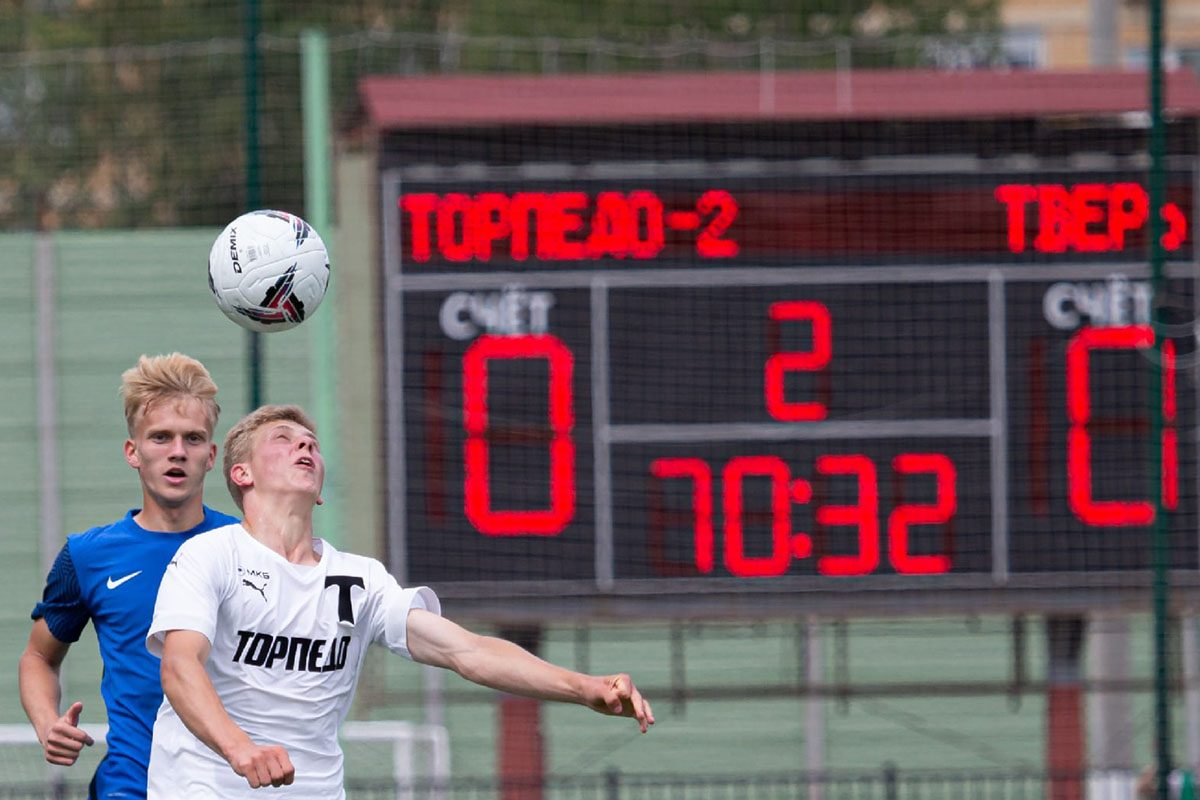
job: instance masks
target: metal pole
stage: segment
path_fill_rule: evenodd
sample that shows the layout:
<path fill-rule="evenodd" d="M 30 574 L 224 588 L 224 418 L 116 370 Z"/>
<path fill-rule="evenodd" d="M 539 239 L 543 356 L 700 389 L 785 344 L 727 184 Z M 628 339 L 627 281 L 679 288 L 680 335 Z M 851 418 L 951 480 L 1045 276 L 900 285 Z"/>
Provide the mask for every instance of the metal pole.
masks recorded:
<path fill-rule="evenodd" d="M 826 749 L 825 700 L 820 694 L 812 694 L 805 700 L 804 721 L 804 732 L 805 766 L 808 777 L 808 800 L 823 800 Z M 805 685 L 810 688 L 824 685 L 824 663 L 821 642 L 822 631 L 819 617 L 809 617 L 804 626 L 805 647 Z"/>
<path fill-rule="evenodd" d="M 1181 640 L 1184 693 L 1185 723 L 1185 751 L 1184 767 L 1194 771 L 1200 768 L 1200 642 L 1197 635 L 1197 619 L 1196 609 L 1192 608 L 1185 611 L 1181 616 Z"/>
<path fill-rule="evenodd" d="M 1111 777 L 1135 767 L 1134 742 L 1128 731 L 1135 730 L 1133 696 L 1127 692 L 1093 692 L 1088 695 L 1087 713 L 1089 765 L 1095 780 L 1103 780 L 1105 786 L 1116 790 Z M 1094 613 L 1088 621 L 1087 635 L 1089 656 L 1089 680 L 1119 682 L 1129 680 L 1132 674 L 1131 655 L 1131 628 L 1129 615 L 1120 611 Z"/>
<path fill-rule="evenodd" d="M 50 233 L 42 229 L 34 237 L 35 325 L 35 349 L 39 467 L 40 515 L 39 561 L 42 575 L 48 574 L 63 543 L 59 438 L 61 434 L 58 410 L 56 281 L 58 264 L 55 243 Z M 66 776 L 63 766 L 47 765 L 47 782 L 53 797 L 66 796 Z M 59 685 L 64 697 L 68 690 L 69 663 L 60 665 Z"/>
<path fill-rule="evenodd" d="M 42 575 L 48 574 L 63 543 L 59 441 L 58 390 L 56 370 L 57 358 L 56 330 L 57 326 L 56 289 L 57 256 L 54 241 L 47 231 L 37 233 L 34 240 L 36 355 L 37 424 L 39 448 L 40 524 L 39 559 Z"/>
<path fill-rule="evenodd" d="M 245 163 L 244 183 L 246 212 L 257 209 L 261 206 L 261 192 L 259 139 L 259 72 L 257 42 L 260 25 L 259 0 L 242 0 L 244 61 Z M 262 375 L 262 348 L 261 335 L 256 332 L 247 332 L 248 403 L 250 411 L 261 405 L 263 396 Z"/>
<path fill-rule="evenodd" d="M 1149 492 L 1154 499 L 1155 511 L 1151 542 L 1151 560 L 1153 572 L 1155 755 L 1157 770 L 1157 800 L 1169 800 L 1168 778 L 1171 768 L 1168 668 L 1168 519 L 1162 496 L 1162 441 L 1163 419 L 1162 405 L 1163 323 L 1161 312 L 1163 297 L 1165 255 L 1161 240 L 1164 230 L 1161 213 L 1165 198 L 1165 123 L 1163 115 L 1162 57 L 1163 17 L 1162 0 L 1149 0 L 1149 86 L 1151 127 L 1150 131 L 1149 218 L 1151 282 L 1153 295 L 1154 357 L 1149 365 L 1149 396 L 1151 431 L 1147 452 L 1150 479 Z"/>
<path fill-rule="evenodd" d="M 321 30 L 305 30 L 301 37 L 302 103 L 304 138 L 305 217 L 323 238 L 332 263 L 334 265 L 332 205 L 331 197 L 330 72 L 328 37 Z M 313 408 L 327 467 L 323 496 L 324 504 L 316 519 L 316 533 L 336 547 L 342 547 L 340 501 L 343 482 L 338 408 L 337 331 L 337 310 L 334 294 L 337 281 L 331 279 L 321 309 L 310 322 Z"/>

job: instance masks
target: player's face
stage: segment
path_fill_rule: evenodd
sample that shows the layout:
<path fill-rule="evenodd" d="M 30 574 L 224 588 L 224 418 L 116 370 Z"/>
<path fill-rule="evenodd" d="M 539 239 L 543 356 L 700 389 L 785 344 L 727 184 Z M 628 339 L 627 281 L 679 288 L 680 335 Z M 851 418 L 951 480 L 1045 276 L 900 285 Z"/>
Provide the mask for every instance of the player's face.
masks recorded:
<path fill-rule="evenodd" d="M 134 434 L 125 444 L 126 461 L 139 472 L 146 500 L 166 508 L 176 508 L 201 499 L 205 474 L 214 467 L 216 448 L 209 431 L 204 406 L 196 398 L 164 401 L 151 405 L 136 424 Z"/>
<path fill-rule="evenodd" d="M 282 420 L 266 424 L 256 432 L 250 462 L 253 484 L 256 491 L 267 493 L 299 493 L 309 496 L 314 503 L 319 499 L 325 472 L 325 466 L 316 435 L 306 427 L 292 421 Z"/>

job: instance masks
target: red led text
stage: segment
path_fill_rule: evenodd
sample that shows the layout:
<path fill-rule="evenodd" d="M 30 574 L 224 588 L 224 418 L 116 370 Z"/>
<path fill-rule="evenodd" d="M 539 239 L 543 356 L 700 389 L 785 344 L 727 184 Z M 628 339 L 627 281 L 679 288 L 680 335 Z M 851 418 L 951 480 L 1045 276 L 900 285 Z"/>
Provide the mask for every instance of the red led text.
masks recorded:
<path fill-rule="evenodd" d="M 846 528 L 853 529 L 855 545 L 850 553 L 817 553 L 816 572 L 830 576 L 862 576 L 878 572 L 882 556 L 881 539 L 886 536 L 886 556 L 897 574 L 945 574 L 953 568 L 949 553 L 913 553 L 909 530 L 916 525 L 943 526 L 948 530 L 957 508 L 957 471 L 951 458 L 941 453 L 902 453 L 891 460 L 893 480 L 910 475 L 933 495 L 929 503 L 897 503 L 888 514 L 886 528 L 881 532 L 879 483 L 875 461 L 862 454 L 820 455 L 815 462 L 815 472 L 824 479 L 846 481 L 856 487 L 854 503 L 837 505 L 821 503 L 814 495 L 813 482 L 792 475 L 789 466 L 779 457 L 767 455 L 738 456 L 728 461 L 721 470 L 722 514 L 721 561 L 730 574 L 739 577 L 771 577 L 785 575 L 795 561 L 814 556 L 814 536 L 793 529 L 793 505 L 814 505 L 813 518 L 819 529 Z M 657 458 L 651 465 L 651 551 L 661 552 L 667 517 L 662 484 L 673 479 L 690 482 L 691 564 L 655 563 L 658 570 L 667 574 L 709 574 L 717 564 L 714 524 L 714 472 L 707 462 L 699 457 Z M 746 510 L 744 500 L 746 480 L 770 482 L 769 553 L 751 556 L 747 543 L 746 519 L 765 516 Z"/>
<path fill-rule="evenodd" d="M 1004 184 L 995 189 L 995 198 L 1006 207 L 1008 248 L 1016 254 L 1031 250 L 1042 253 L 1080 252 L 1085 253 L 1119 252 L 1126 248 L 1128 235 L 1147 227 L 1149 203 L 1148 193 L 1138 183 L 1123 182 L 1111 184 L 1089 183 L 1071 185 L 1055 184 Z M 1169 251 L 1179 250 L 1187 239 L 1187 219 L 1176 203 L 1168 202 L 1163 205 L 1161 213 L 1166 229 L 1162 236 L 1162 246 Z M 1030 241 L 1028 232 L 1036 232 Z"/>
<path fill-rule="evenodd" d="M 465 446 L 465 513 L 476 529 L 487 536 L 555 536 L 563 531 L 575 514 L 575 472 L 573 379 L 574 361 L 571 351 L 561 340 L 549 333 L 511 336 L 483 335 L 474 341 L 463 356 L 463 384 L 464 422 L 467 436 Z M 489 425 L 488 378 L 490 362 L 504 359 L 545 359 L 549 368 L 549 407 L 550 495 L 548 508 L 531 510 L 497 509 L 492 502 Z"/>
<path fill-rule="evenodd" d="M 412 260 L 423 263 L 435 258 L 453 262 L 488 261 L 499 258 L 521 261 L 579 261 L 604 258 L 647 260 L 661 255 L 670 235 L 684 237 L 695 254 L 703 258 L 730 258 L 740 250 L 729 229 L 738 215 L 738 204 L 727 190 L 706 190 L 689 209 L 667 210 L 659 196 L 652 191 L 638 190 L 629 192 L 605 191 L 592 195 L 581 191 L 451 194 L 416 193 L 403 196 L 399 204 L 404 217 L 404 244 Z"/>
<path fill-rule="evenodd" d="M 824 420 L 827 415 L 827 403 L 824 397 L 816 400 L 790 401 L 785 397 L 785 377 L 790 372 L 815 372 L 824 378 L 832 356 L 832 320 L 827 306 L 817 301 L 787 301 L 773 303 L 768 310 L 770 324 L 768 335 L 773 353 L 767 360 L 764 371 L 764 398 L 767 411 L 774 419 L 782 421 Z M 783 322 L 807 323 L 811 328 L 811 347 L 806 351 L 778 351 L 779 329 Z"/>
<path fill-rule="evenodd" d="M 1090 353 L 1097 350 L 1146 349 L 1154 346 L 1155 334 L 1150 325 L 1131 325 L 1111 328 L 1083 327 L 1072 338 L 1067 348 L 1067 409 L 1070 426 L 1068 434 L 1068 459 L 1069 505 L 1075 516 L 1084 523 L 1100 527 L 1145 526 L 1154 521 L 1155 504 L 1147 500 L 1098 499 L 1094 496 L 1092 464 L 1093 406 L 1091 387 Z M 1175 362 L 1175 343 L 1167 339 L 1163 344 L 1162 382 L 1161 497 L 1163 506 L 1173 510 L 1178 504 L 1178 443 Z"/>

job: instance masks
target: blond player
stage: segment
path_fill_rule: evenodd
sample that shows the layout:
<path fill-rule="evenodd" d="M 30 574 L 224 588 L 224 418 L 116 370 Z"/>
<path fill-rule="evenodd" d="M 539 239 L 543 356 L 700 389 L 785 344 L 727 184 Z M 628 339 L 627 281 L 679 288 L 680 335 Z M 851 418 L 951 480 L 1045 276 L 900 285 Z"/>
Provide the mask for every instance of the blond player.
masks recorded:
<path fill-rule="evenodd" d="M 650 707 L 627 675 L 590 676 L 556 666 L 505 640 L 477 635 L 440 616 L 438 597 L 427 587 L 401 587 L 377 560 L 341 552 L 313 535 L 313 507 L 319 503 L 325 470 L 313 424 L 298 406 L 263 406 L 240 421 L 225 438 L 224 472 L 230 491 L 246 519 L 182 546 L 164 576 L 147 641 L 148 648 L 162 656 L 162 681 L 166 697 L 155 724 L 147 794 L 151 800 L 255 797 L 257 787 L 290 785 L 288 798 L 343 798 L 343 766 L 336 732 L 348 710 L 368 646 L 376 643 L 410 660 L 451 669 L 471 681 L 503 691 L 546 700 L 579 703 L 606 714 L 635 718 L 643 732 L 655 721 Z"/>

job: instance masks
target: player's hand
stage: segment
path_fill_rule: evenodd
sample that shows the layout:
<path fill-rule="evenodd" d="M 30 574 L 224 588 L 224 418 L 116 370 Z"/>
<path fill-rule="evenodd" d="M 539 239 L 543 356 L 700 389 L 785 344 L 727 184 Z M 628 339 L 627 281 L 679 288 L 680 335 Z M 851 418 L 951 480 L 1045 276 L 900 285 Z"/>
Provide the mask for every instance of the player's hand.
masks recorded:
<path fill-rule="evenodd" d="M 251 788 L 261 788 L 267 786 L 276 787 L 293 784 L 295 771 L 285 748 L 275 745 L 259 745 L 249 742 L 230 754 L 228 761 L 235 772 L 246 779 Z"/>
<path fill-rule="evenodd" d="M 654 724 L 655 720 L 650 704 L 644 699 L 628 674 L 622 673 L 599 678 L 595 696 L 590 699 L 588 704 L 596 711 L 610 715 L 636 718 L 642 733 L 646 732 L 649 726 Z"/>
<path fill-rule="evenodd" d="M 77 726 L 83 706 L 82 702 L 76 702 L 70 706 L 67 712 L 52 723 L 42 736 L 42 741 L 45 760 L 50 763 L 58 765 L 69 766 L 75 763 L 83 747 L 94 745 L 94 740 L 90 735 Z"/>

